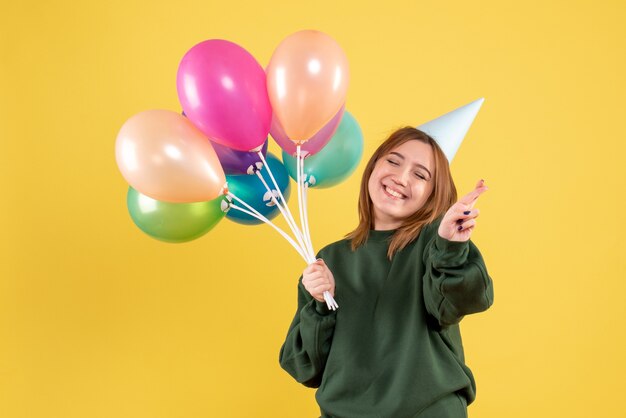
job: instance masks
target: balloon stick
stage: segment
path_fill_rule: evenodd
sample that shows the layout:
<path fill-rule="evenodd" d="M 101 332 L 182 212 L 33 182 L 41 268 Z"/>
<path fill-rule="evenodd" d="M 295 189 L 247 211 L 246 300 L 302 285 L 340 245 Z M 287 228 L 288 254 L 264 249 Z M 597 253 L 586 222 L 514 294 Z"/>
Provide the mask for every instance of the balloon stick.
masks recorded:
<path fill-rule="evenodd" d="M 242 200 L 237 197 L 233 194 L 229 192 L 227 196 L 231 197 L 242 204 L 250 210 L 247 210 L 239 206 L 232 203 L 229 204 L 229 207 L 238 210 L 251 216 L 271 226 L 272 227 L 285 238 L 307 263 L 309 261 L 298 244 L 285 232 L 280 228 L 274 224 L 268 219 L 257 211 L 252 207 Z"/>
<path fill-rule="evenodd" d="M 263 184 L 270 195 L 272 200 L 279 210 L 284 217 L 299 243 L 300 247 L 304 250 L 305 246 L 302 235 L 295 224 L 295 221 L 289 217 L 287 212 L 285 208 L 283 208 L 283 203 L 287 208 L 287 205 L 282 194 L 278 188 L 280 196 L 282 203 L 278 201 L 274 195 L 273 190 L 271 190 L 269 186 L 263 177 L 260 170 L 256 170 L 256 174 Z M 269 166 L 266 166 L 269 173 L 270 171 Z"/>
<path fill-rule="evenodd" d="M 298 198 L 300 213 L 300 218 L 302 227 L 305 232 L 305 241 L 307 244 L 307 248 L 314 258 L 315 253 L 310 242 L 310 235 L 308 232 L 308 220 L 305 220 L 304 212 L 306 214 L 302 190 L 304 187 L 304 158 L 301 157 L 301 147 L 299 144 L 296 149 L 297 178 L 298 188 Z M 338 305 L 332 296 L 327 290 L 322 294 L 329 310 L 337 310 Z"/>
<path fill-rule="evenodd" d="M 271 179 L 274 186 L 278 192 L 282 202 L 284 202 L 285 210 L 287 214 L 286 219 L 289 224 L 294 226 L 296 231 L 299 233 L 294 232 L 295 236 L 303 237 L 298 229 L 294 218 L 281 191 L 265 158 L 262 153 L 263 152 L 258 152 L 258 155 L 263 163 L 263 167 L 267 168 L 268 173 Z"/>

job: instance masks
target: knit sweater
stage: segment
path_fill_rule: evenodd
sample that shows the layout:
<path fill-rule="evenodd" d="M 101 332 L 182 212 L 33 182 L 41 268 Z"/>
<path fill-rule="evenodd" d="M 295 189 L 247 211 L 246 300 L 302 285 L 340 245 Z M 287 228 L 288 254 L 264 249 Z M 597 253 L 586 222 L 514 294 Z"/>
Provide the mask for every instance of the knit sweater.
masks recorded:
<path fill-rule="evenodd" d="M 298 286 L 298 307 L 280 354 L 280 365 L 299 382 L 310 387 L 318 387 L 316 398 L 324 416 L 339 418 L 410 418 L 445 395 L 456 392 L 466 397 L 468 404 L 475 399 L 476 387 L 472 373 L 465 363 L 459 323 L 465 315 L 486 310 L 493 303 L 493 286 L 480 253 L 472 242 L 451 242 L 440 237 L 437 232 L 439 221 L 424 227 L 417 238 L 389 260 L 387 256 L 388 242 L 395 231 L 371 231 L 365 244 L 352 252 L 349 240 L 342 240 L 326 246 L 318 254 L 333 273 L 336 282 L 335 297 L 340 307 L 337 311 L 329 311 L 325 304 L 317 301 L 304 289 L 301 277 Z"/>

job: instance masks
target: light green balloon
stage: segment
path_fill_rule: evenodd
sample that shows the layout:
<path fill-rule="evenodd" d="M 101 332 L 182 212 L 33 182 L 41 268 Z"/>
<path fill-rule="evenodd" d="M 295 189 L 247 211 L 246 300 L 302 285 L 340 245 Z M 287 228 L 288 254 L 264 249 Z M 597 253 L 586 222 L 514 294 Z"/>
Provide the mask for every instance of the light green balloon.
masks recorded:
<path fill-rule="evenodd" d="M 210 201 L 191 203 L 175 203 L 158 201 L 140 193 L 129 186 L 127 197 L 127 204 L 130 215 L 133 221 L 143 232 L 156 239 L 172 243 L 178 243 L 190 241 L 200 237 L 213 228 L 225 215 L 221 208 L 224 197 L 222 196 Z"/>
<path fill-rule="evenodd" d="M 361 129 L 355 118 L 346 110 L 337 130 L 329 142 L 317 153 L 304 159 L 304 171 L 307 177 L 312 176 L 315 183 L 309 186 L 317 188 L 324 188 L 331 187 L 341 182 L 351 175 L 357 167 L 362 157 L 363 151 L 363 137 Z M 283 151 L 282 155 L 284 164 L 293 180 L 297 180 L 296 158 Z"/>

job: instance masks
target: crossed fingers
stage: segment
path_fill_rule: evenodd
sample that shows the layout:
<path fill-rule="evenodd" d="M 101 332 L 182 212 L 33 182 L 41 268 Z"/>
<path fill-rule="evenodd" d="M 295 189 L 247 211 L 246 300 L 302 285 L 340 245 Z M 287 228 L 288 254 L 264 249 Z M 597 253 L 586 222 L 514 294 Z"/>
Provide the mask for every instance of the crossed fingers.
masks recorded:
<path fill-rule="evenodd" d="M 471 230 L 477 224 L 475 219 L 479 216 L 480 212 L 478 209 L 474 209 L 474 206 L 481 194 L 488 190 L 484 183 L 484 180 L 480 180 L 476 185 L 474 190 L 473 190 L 464 196 L 459 200 L 460 205 L 456 208 L 457 214 L 457 218 L 456 222 L 458 225 L 458 230 Z"/>
<path fill-rule="evenodd" d="M 481 179 L 476 185 L 474 190 L 473 190 L 461 198 L 459 202 L 464 204 L 468 206 L 468 209 L 472 209 L 476 202 L 478 198 L 483 193 L 489 189 L 484 185 L 485 181 Z"/>

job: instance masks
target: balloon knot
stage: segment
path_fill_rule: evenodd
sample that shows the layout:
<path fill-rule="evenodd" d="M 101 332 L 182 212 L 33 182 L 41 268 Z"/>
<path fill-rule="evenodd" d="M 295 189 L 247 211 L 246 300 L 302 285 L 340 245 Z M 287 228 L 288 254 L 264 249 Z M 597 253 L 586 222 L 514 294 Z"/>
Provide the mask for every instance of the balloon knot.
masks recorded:
<path fill-rule="evenodd" d="M 227 197 L 221 202 L 220 207 L 221 211 L 225 213 L 226 213 L 230 210 L 232 201 L 229 197 Z"/>
<path fill-rule="evenodd" d="M 256 162 L 248 167 L 247 172 L 248 175 L 253 175 L 255 174 L 263 168 L 263 163 L 259 162 Z"/>

